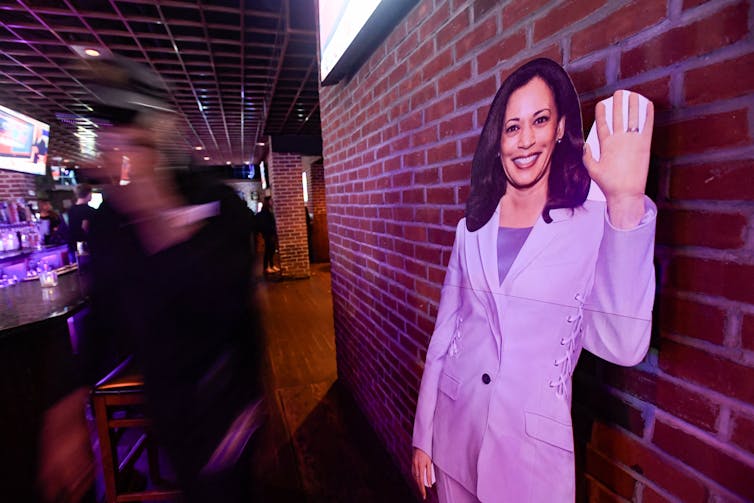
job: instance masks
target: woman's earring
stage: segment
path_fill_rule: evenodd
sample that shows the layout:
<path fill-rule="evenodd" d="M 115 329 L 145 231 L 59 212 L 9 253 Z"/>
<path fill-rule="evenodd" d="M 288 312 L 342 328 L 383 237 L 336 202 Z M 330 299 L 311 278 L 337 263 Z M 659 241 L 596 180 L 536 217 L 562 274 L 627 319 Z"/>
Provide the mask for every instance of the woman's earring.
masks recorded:
<path fill-rule="evenodd" d="M 556 143 L 559 143 L 557 144 L 561 143 L 562 138 L 558 138 L 556 141 Z"/>

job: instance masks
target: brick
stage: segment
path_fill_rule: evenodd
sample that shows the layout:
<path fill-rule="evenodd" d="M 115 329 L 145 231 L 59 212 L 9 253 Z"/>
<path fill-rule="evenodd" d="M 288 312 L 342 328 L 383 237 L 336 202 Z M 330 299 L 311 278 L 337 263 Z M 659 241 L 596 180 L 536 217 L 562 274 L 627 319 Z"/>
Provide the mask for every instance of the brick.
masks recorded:
<path fill-rule="evenodd" d="M 672 501 L 662 495 L 649 486 L 645 485 L 642 490 L 642 503 L 672 503 Z"/>
<path fill-rule="evenodd" d="M 660 377 L 631 368 L 626 368 L 604 364 L 604 380 L 614 387 L 629 393 L 642 400 L 650 403 L 678 417 L 709 431 L 713 431 L 719 410 L 719 405 L 713 402 L 707 397 L 670 381 L 664 377 Z"/>
<path fill-rule="evenodd" d="M 470 180 L 471 163 L 456 163 L 452 165 L 443 167 L 441 178 L 444 183 L 460 181 L 466 181 Z"/>
<path fill-rule="evenodd" d="M 631 86 L 630 90 L 640 94 L 652 101 L 655 108 L 655 117 L 664 110 L 668 110 L 672 108 L 670 96 L 670 77 L 668 76 Z"/>
<path fill-rule="evenodd" d="M 439 128 L 439 135 L 440 139 L 461 134 L 473 129 L 473 112 L 468 112 L 463 114 L 452 117 L 440 123 Z"/>
<path fill-rule="evenodd" d="M 442 225 L 455 228 L 458 223 L 465 215 L 465 211 L 462 209 L 443 209 L 443 218 Z M 467 195 L 464 195 L 463 200 L 465 201 Z M 461 194 L 459 194 L 459 199 L 461 198 Z M 443 262 L 447 264 L 447 261 Z"/>
<path fill-rule="evenodd" d="M 676 461 L 663 454 L 653 447 L 636 438 L 629 435 L 617 428 L 606 425 L 597 421 L 592 428 L 591 446 L 609 459 L 616 460 L 629 467 L 633 471 L 642 475 L 681 500 L 689 502 L 706 502 L 708 494 L 704 484 L 691 472 Z"/>
<path fill-rule="evenodd" d="M 455 232 L 451 230 L 430 228 L 428 231 L 428 235 L 429 241 L 433 244 L 445 246 L 447 248 L 452 247 L 455 237 Z M 440 282 L 444 276 L 444 271 L 437 271 L 442 273 L 442 278 L 440 278 Z"/>
<path fill-rule="evenodd" d="M 719 345 L 723 345 L 724 335 L 724 328 L 726 313 L 722 310 L 715 306 L 675 297 L 666 294 L 661 296 L 660 309 L 658 319 L 660 328 L 664 331 L 708 341 Z"/>
<path fill-rule="evenodd" d="M 473 53 L 475 49 L 492 39 L 497 33 L 497 18 L 491 17 L 481 23 L 477 23 L 470 32 L 455 43 L 455 52 L 459 59 L 464 58 L 468 53 Z"/>
<path fill-rule="evenodd" d="M 496 43 L 483 51 L 476 56 L 477 70 L 479 74 L 483 73 L 499 66 L 500 62 L 508 60 L 526 48 L 526 35 L 524 30 L 522 29 Z M 513 4 L 526 4 L 529 2 L 513 2 Z"/>
<path fill-rule="evenodd" d="M 479 82 L 461 89 L 456 94 L 456 108 L 461 108 L 479 102 L 490 102 L 494 96 L 496 91 L 496 85 L 494 75 Z"/>
<path fill-rule="evenodd" d="M 425 145 L 429 143 L 436 143 L 438 138 L 437 133 L 437 126 L 431 126 L 415 133 L 411 135 L 411 146 L 416 147 Z"/>
<path fill-rule="evenodd" d="M 441 210 L 438 208 L 426 206 L 415 209 L 414 214 L 414 220 L 425 224 L 429 223 L 430 224 L 437 223 L 440 219 Z"/>
<path fill-rule="evenodd" d="M 427 204 L 453 204 L 455 201 L 455 196 L 454 191 L 452 187 L 447 187 L 431 188 L 431 187 L 426 189 L 427 193 Z"/>
<path fill-rule="evenodd" d="M 589 503 L 625 503 L 625 499 L 620 497 L 608 489 L 591 477 L 587 476 L 586 479 L 586 492 Z"/>
<path fill-rule="evenodd" d="M 683 9 L 684 11 L 695 7 L 701 5 L 710 1 L 711 0 L 684 0 L 683 3 Z"/>
<path fill-rule="evenodd" d="M 752 144 L 749 132 L 749 125 L 746 108 L 733 111 L 713 114 L 668 124 L 655 126 L 652 148 L 653 153 L 664 158 L 669 158 L 694 153 L 699 153 L 714 149 Z M 709 134 L 710 130 L 717 131 L 714 135 Z"/>
<path fill-rule="evenodd" d="M 473 14 L 474 20 L 480 19 L 489 12 L 499 5 L 499 0 L 476 0 L 473 5 Z"/>
<path fill-rule="evenodd" d="M 511 2 L 505 6 L 502 13 L 503 21 L 503 26 L 506 30 L 524 19 L 534 17 L 535 13 L 548 3 L 548 0 L 529 0 L 531 1 Z"/>
<path fill-rule="evenodd" d="M 719 406 L 703 395 L 689 390 L 666 379 L 659 379 L 656 393 L 655 402 L 658 407 L 675 416 L 710 432 L 715 430 L 716 419 L 719 413 Z"/>
<path fill-rule="evenodd" d="M 635 480 L 631 475 L 619 467 L 611 460 L 607 458 L 602 454 L 595 450 L 587 447 L 585 471 L 614 493 L 624 498 L 631 498 L 634 492 Z"/>
<path fill-rule="evenodd" d="M 595 418 L 611 424 L 616 424 L 629 431 L 638 435 L 642 434 L 645 426 L 641 411 L 625 401 L 607 392 L 605 388 L 591 381 L 580 381 L 578 390 L 574 390 L 573 400 L 589 409 Z"/>
<path fill-rule="evenodd" d="M 427 16 L 431 15 L 432 11 L 432 5 L 425 2 L 421 2 L 407 14 L 405 23 L 409 26 L 413 27 L 418 26 L 427 19 Z"/>
<path fill-rule="evenodd" d="M 430 17 L 423 22 L 420 27 L 419 38 L 421 40 L 431 40 L 437 33 L 442 25 L 449 19 L 450 15 L 449 7 L 447 2 L 440 4 L 436 11 L 431 14 Z"/>
<path fill-rule="evenodd" d="M 278 238 L 279 259 L 283 277 L 308 277 L 310 273 L 308 260 L 303 259 L 308 256 L 305 217 L 300 210 L 303 203 L 301 189 L 301 177 L 302 167 L 301 156 L 297 154 L 278 153 L 273 151 L 270 155 L 270 173 L 273 190 L 273 198 L 277 223 L 279 231 Z"/>
<path fill-rule="evenodd" d="M 427 163 L 430 165 L 446 162 L 456 157 L 456 147 L 455 142 L 444 142 L 443 144 L 430 148 L 427 152 Z M 449 180 L 443 177 L 442 182 L 448 182 Z"/>
<path fill-rule="evenodd" d="M 731 299 L 750 303 L 754 303 L 754 291 L 751 287 L 754 282 L 754 266 L 713 260 L 698 259 L 684 256 L 679 256 L 672 259 L 668 272 L 667 283 L 678 289 L 721 296 Z"/>
<path fill-rule="evenodd" d="M 754 68 L 754 53 L 750 53 L 743 56 L 687 71 L 684 76 L 684 100 L 686 104 L 696 104 L 712 102 L 736 97 L 751 93 L 754 89 L 754 72 L 744 70 Z"/>
<path fill-rule="evenodd" d="M 438 33 L 435 34 L 437 47 L 450 47 L 450 42 L 469 27 L 470 23 L 469 15 L 470 13 L 469 9 L 464 9 L 450 20 L 450 22 L 443 26 Z"/>
<path fill-rule="evenodd" d="M 574 33 L 571 40 L 571 58 L 575 60 L 597 50 L 600 50 L 615 44 L 645 29 L 658 23 L 664 19 L 666 14 L 666 3 L 655 0 L 640 0 L 615 11 L 604 19 Z"/>
<path fill-rule="evenodd" d="M 587 68 L 579 70 L 573 70 L 569 69 L 568 73 L 571 78 L 578 94 L 592 91 L 605 86 L 607 83 L 605 73 L 606 64 L 604 60 L 599 60 Z"/>
<path fill-rule="evenodd" d="M 433 81 L 437 79 L 437 75 L 445 71 L 452 66 L 453 61 L 453 57 L 451 48 L 447 48 L 438 54 L 430 58 L 431 54 L 427 55 L 424 59 L 420 59 L 416 61 L 416 65 L 412 68 L 421 68 L 421 73 L 423 81 Z"/>
<path fill-rule="evenodd" d="M 750 350 L 754 350 L 754 315 L 745 315 L 742 324 L 741 334 L 742 348 Z"/>
<path fill-rule="evenodd" d="M 439 174 L 436 168 L 430 168 L 426 169 L 420 170 L 415 171 L 413 175 L 414 183 L 422 186 L 437 183 L 439 180 Z"/>
<path fill-rule="evenodd" d="M 663 339 L 660 344 L 659 359 L 659 365 L 660 369 L 675 377 L 700 385 L 728 396 L 754 404 L 754 387 L 742 384 L 754 382 L 754 368 L 748 367 L 716 355 L 669 340 Z"/>
<path fill-rule="evenodd" d="M 418 43 L 418 36 L 416 32 L 412 32 L 401 42 L 395 50 L 395 56 L 397 61 L 400 62 L 404 60 L 412 52 L 417 49 Z"/>
<path fill-rule="evenodd" d="M 721 161 L 710 164 L 688 165 L 673 166 L 671 170 L 670 187 L 670 198 L 675 199 L 735 200 L 749 200 L 754 199 L 754 161 L 748 160 Z"/>
<path fill-rule="evenodd" d="M 446 118 L 454 112 L 454 104 L 452 96 L 448 96 L 434 103 L 425 109 L 424 116 L 425 123 L 429 123 Z"/>
<path fill-rule="evenodd" d="M 735 413 L 732 419 L 732 431 L 731 440 L 741 447 L 753 453 L 754 453 L 754 417 L 744 415 L 740 413 Z"/>
<path fill-rule="evenodd" d="M 624 52 L 621 57 L 620 74 L 622 78 L 627 78 L 657 67 L 665 67 L 689 58 L 696 58 L 729 45 L 743 38 L 748 32 L 748 2 L 739 2 L 703 19 L 688 25 L 669 30 L 637 47 Z"/>
<path fill-rule="evenodd" d="M 424 40 L 424 42 L 409 56 L 407 68 L 412 69 L 421 67 L 429 58 L 433 57 L 435 53 L 435 47 L 433 39 L 427 39 L 419 37 L 419 41 Z"/>
<path fill-rule="evenodd" d="M 592 125 L 595 121 L 595 108 L 598 102 L 605 98 L 605 96 L 599 96 L 589 100 L 582 100 L 581 104 L 582 126 L 584 130 L 584 137 L 586 138 L 590 129 Z"/>
<path fill-rule="evenodd" d="M 536 43 L 558 32 L 568 28 L 574 23 L 588 16 L 594 11 L 605 5 L 605 0 L 572 0 L 559 5 L 550 11 L 544 16 L 536 20 L 534 24 L 533 42 Z"/>
<path fill-rule="evenodd" d="M 474 134 L 460 140 L 460 156 L 462 157 L 473 156 L 475 152 L 478 144 L 479 136 L 480 135 Z"/>
<path fill-rule="evenodd" d="M 471 79 L 471 62 L 467 62 L 457 65 L 452 69 L 443 75 L 437 82 L 438 93 L 442 94 L 452 89 L 456 89 L 460 86 L 465 84 L 465 82 Z"/>
<path fill-rule="evenodd" d="M 547 47 L 535 54 L 529 59 L 543 58 L 547 58 L 552 60 L 562 65 L 563 63 L 563 57 L 561 48 L 557 43 Z"/>
<path fill-rule="evenodd" d="M 744 244 L 744 232 L 748 222 L 744 215 L 737 213 L 731 214 L 681 210 L 663 210 L 658 214 L 656 243 L 677 246 L 703 246 L 721 249 L 741 248 Z"/>
<path fill-rule="evenodd" d="M 700 438 L 661 421 L 656 421 L 652 442 L 672 456 L 682 461 L 745 499 L 754 500 L 754 484 L 750 483 L 754 475 L 754 466 L 745 464 Z"/>

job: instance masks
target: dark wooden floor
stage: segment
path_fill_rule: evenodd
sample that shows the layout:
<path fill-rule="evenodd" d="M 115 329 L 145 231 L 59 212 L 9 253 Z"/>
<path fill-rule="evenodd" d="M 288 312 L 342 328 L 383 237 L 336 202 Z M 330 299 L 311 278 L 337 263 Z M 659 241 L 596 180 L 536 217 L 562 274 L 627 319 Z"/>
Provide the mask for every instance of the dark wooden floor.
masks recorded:
<path fill-rule="evenodd" d="M 381 447 L 374 433 L 346 390 L 337 380 L 329 264 L 315 264 L 310 279 L 293 281 L 260 280 L 257 290 L 266 343 L 266 385 L 271 407 L 270 419 L 261 436 L 255 479 L 261 484 L 266 501 L 408 502 L 415 501 L 406 483 Z"/>

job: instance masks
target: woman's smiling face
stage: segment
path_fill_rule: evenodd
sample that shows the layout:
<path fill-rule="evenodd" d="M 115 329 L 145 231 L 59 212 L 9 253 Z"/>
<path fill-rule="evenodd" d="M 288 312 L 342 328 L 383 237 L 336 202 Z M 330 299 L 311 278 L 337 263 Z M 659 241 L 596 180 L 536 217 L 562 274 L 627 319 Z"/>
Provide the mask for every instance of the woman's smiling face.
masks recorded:
<path fill-rule="evenodd" d="M 542 183 L 546 184 L 551 162 L 552 155 L 558 139 L 562 137 L 565 130 L 565 116 L 559 119 L 554 94 L 542 78 L 536 77 L 512 93 L 509 97 L 505 113 L 500 145 L 502 165 L 509 183 L 516 189 L 527 189 Z"/>

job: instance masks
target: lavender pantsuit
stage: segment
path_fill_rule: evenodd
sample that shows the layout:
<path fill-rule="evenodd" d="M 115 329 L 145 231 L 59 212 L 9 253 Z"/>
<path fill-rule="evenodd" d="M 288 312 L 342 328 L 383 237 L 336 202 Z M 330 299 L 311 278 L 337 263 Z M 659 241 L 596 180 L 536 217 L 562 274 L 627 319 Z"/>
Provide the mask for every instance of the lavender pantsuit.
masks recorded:
<path fill-rule="evenodd" d="M 648 348 L 655 285 L 653 259 L 656 206 L 645 197 L 645 216 L 635 229 L 619 231 L 609 223 L 605 202 L 589 200 L 576 210 L 551 210 L 552 221 L 549 225 L 539 218 L 502 284 L 498 280 L 496 253 L 499 209 L 479 231 L 468 232 L 464 219 L 459 223 L 443 289 L 435 329 L 428 349 L 414 424 L 413 445 L 430 454 L 434 463 L 484 502 L 573 502 L 575 482 L 571 417 L 571 375 L 583 348 L 611 362 L 627 366 L 641 362 Z"/>

